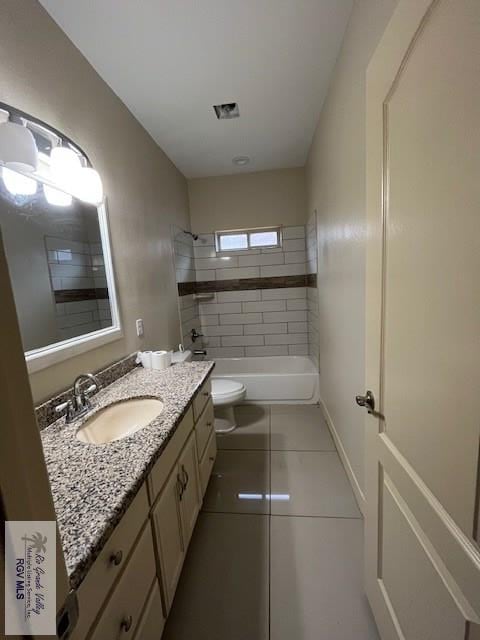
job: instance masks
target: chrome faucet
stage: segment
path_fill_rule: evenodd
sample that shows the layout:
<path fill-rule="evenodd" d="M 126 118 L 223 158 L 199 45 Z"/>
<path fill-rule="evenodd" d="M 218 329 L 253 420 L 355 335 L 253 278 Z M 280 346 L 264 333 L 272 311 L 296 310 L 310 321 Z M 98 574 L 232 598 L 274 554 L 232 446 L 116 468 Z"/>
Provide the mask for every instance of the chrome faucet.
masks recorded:
<path fill-rule="evenodd" d="M 73 398 L 56 406 L 54 411 L 61 413 L 66 410 L 66 422 L 69 423 L 78 419 L 87 413 L 92 407 L 89 396 L 96 391 L 98 392 L 101 387 L 99 380 L 90 372 L 85 374 L 81 374 L 75 379 L 73 387 Z M 93 383 L 87 388 L 82 390 L 82 383 L 87 379 Z"/>

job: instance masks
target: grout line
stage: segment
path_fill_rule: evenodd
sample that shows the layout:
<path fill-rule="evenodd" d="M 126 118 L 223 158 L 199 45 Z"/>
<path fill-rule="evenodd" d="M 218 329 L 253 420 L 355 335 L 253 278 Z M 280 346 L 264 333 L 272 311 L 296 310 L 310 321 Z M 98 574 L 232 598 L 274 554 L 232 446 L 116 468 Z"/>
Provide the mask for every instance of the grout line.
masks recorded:
<path fill-rule="evenodd" d="M 329 516 L 325 515 L 321 516 L 318 515 L 292 514 L 257 513 L 227 511 L 215 511 L 202 509 L 201 512 L 204 513 L 214 514 L 231 515 L 254 516 L 267 517 L 270 521 L 272 517 L 289 518 L 303 518 L 318 519 L 359 520 L 363 520 L 362 516 Z"/>
<path fill-rule="evenodd" d="M 259 448 L 226 448 L 218 447 L 218 451 L 234 451 L 238 452 L 261 451 L 273 453 L 281 452 L 303 452 L 310 453 L 308 452 L 317 453 L 338 453 L 336 449 L 281 449 Z"/>

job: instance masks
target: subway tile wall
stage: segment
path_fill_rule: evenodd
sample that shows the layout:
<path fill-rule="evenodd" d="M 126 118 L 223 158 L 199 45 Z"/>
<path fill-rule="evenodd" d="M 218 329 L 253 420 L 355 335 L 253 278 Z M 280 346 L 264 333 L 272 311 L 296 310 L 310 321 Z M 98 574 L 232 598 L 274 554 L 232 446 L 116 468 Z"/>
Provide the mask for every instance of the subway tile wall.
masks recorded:
<path fill-rule="evenodd" d="M 307 310 L 306 287 L 228 292 L 217 292 L 211 300 L 199 303 L 199 309 L 204 345 L 210 357 L 264 356 L 279 355 L 308 355 Z"/>
<path fill-rule="evenodd" d="M 194 258 L 193 237 L 185 233 L 182 229 L 174 225 L 172 229 L 175 269 L 177 283 L 195 282 L 196 278 Z M 188 295 L 179 296 L 179 310 L 181 322 L 182 343 L 186 349 L 193 349 L 202 346 L 198 342 L 194 345 L 192 341 L 191 334 L 192 329 L 196 329 L 198 333 L 202 333 L 200 323 L 198 307 L 198 303 L 192 293 Z"/>
<path fill-rule="evenodd" d="M 210 357 L 231 357 L 285 355 L 308 355 L 307 306 L 307 287 L 288 288 L 223 292 L 216 292 L 210 300 L 202 301 L 199 305 L 199 315 L 205 346 Z M 306 226 L 296 226 L 283 228 L 283 242 L 281 248 L 249 250 L 216 254 L 214 243 L 214 235 L 210 233 L 200 235 L 194 246 L 195 265 L 197 281 L 302 275 L 306 273 Z"/>
<path fill-rule="evenodd" d="M 73 290 L 81 290 L 101 288 L 107 288 L 107 284 L 103 254 L 101 243 L 91 243 L 46 236 L 45 245 L 53 292 Z M 58 340 L 63 340 L 111 326 L 112 320 L 109 299 L 89 299 L 66 302 L 59 302 L 55 304 L 57 335 Z"/>
<path fill-rule="evenodd" d="M 210 358 L 227 357 L 286 355 L 308 355 L 316 352 L 310 334 L 316 326 L 314 320 L 315 304 L 311 296 L 310 287 L 301 287 L 231 291 L 222 291 L 198 297 L 192 294 L 179 296 L 184 348 L 206 348 Z M 174 248 L 177 283 L 225 280 L 248 278 L 303 275 L 307 273 L 316 273 L 316 237 L 310 225 L 284 228 L 282 248 L 256 249 L 216 254 L 213 232 L 200 234 L 196 242 L 179 228 L 174 228 Z M 204 336 L 201 342 L 192 343 L 190 333 L 193 327 Z"/>
<path fill-rule="evenodd" d="M 306 233 L 305 226 L 295 226 L 283 228 L 283 242 L 281 248 L 265 249 L 254 249 L 243 251 L 224 252 L 217 254 L 215 250 L 214 233 L 209 233 L 200 234 L 198 240 L 194 242 L 194 259 L 197 282 L 204 281 L 295 275 L 302 275 L 306 273 Z"/>

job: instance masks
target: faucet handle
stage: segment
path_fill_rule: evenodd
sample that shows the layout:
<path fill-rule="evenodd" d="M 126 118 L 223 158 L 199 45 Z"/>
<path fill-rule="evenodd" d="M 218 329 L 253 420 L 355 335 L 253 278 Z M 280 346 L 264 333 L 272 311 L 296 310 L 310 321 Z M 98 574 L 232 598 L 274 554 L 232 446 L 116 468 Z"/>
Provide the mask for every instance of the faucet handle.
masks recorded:
<path fill-rule="evenodd" d="M 66 421 L 69 422 L 73 420 L 75 412 L 72 400 L 68 400 L 62 403 L 61 403 L 55 407 L 55 412 L 58 413 L 63 413 L 66 409 Z"/>
<path fill-rule="evenodd" d="M 100 389 L 100 385 L 95 383 L 95 384 L 90 385 L 88 388 L 83 391 L 83 394 L 88 398 L 91 394 Z"/>
<path fill-rule="evenodd" d="M 71 400 L 69 400 L 55 406 L 55 412 L 57 413 L 61 413 L 65 410 L 69 408 L 69 405 L 70 407 L 72 403 Z"/>

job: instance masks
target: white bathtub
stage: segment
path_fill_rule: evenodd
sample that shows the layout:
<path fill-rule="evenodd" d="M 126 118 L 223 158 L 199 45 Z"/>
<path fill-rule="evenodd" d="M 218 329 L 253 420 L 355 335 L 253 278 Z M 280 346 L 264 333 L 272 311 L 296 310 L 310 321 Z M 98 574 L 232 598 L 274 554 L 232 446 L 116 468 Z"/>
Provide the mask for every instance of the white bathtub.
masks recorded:
<path fill-rule="evenodd" d="M 223 358 L 215 359 L 216 365 L 212 373 L 212 378 L 230 378 L 241 382 L 246 388 L 246 402 L 297 403 L 315 403 L 319 401 L 319 375 L 312 361 L 308 356 L 271 356 L 267 357 Z"/>

